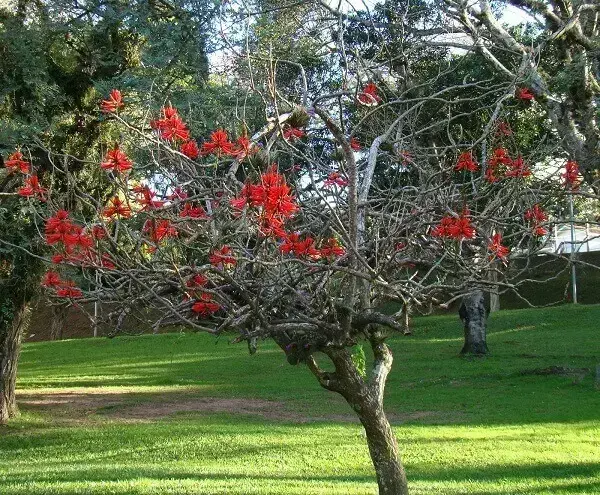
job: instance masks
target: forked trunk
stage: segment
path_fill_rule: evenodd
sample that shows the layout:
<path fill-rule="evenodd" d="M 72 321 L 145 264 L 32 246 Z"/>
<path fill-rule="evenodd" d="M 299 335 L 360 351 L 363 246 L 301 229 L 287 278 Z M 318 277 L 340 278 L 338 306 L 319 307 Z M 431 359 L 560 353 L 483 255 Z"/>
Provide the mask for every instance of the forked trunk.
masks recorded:
<path fill-rule="evenodd" d="M 51 340 L 62 340 L 63 336 L 63 330 L 65 326 L 67 319 L 68 309 L 68 305 L 61 304 L 52 306 L 52 311 L 51 334 Z"/>
<path fill-rule="evenodd" d="M 483 291 L 478 290 L 465 297 L 459 310 L 459 314 L 464 324 L 464 345 L 460 354 L 467 354 L 484 355 L 488 353 L 486 338 L 487 319 Z"/>
<path fill-rule="evenodd" d="M 8 321 L 4 327 L 0 327 L 0 424 L 4 424 L 12 417 L 17 414 L 17 408 L 15 394 L 15 390 L 17 370 L 17 366 L 20 350 L 22 334 L 28 328 L 30 317 L 30 309 L 29 305 L 23 305 L 17 309 L 11 321 Z"/>
<path fill-rule="evenodd" d="M 381 404 L 373 403 L 363 406 L 358 414 L 365 431 L 370 454 L 376 473 L 379 490 L 379 495 L 405 495 L 409 494 L 405 471 L 400 459 L 396 437 L 384 412 Z"/>

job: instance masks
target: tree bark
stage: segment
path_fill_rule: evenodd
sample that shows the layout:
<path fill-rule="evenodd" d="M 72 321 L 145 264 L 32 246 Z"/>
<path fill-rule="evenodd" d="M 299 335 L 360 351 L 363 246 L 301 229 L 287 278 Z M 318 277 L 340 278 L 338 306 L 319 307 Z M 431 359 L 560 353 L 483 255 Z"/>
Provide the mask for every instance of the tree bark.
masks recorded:
<path fill-rule="evenodd" d="M 461 306 L 459 310 L 459 314 L 464 324 L 464 345 L 461 351 L 461 354 L 485 355 L 489 352 L 486 340 L 487 319 L 484 301 L 484 293 L 480 290 L 476 290 L 471 294 L 464 297 Z"/>
<path fill-rule="evenodd" d="M 405 471 L 400 459 L 396 438 L 383 409 L 382 404 L 374 403 L 369 403 L 361 406 L 358 416 L 365 430 L 369 451 L 376 473 L 379 490 L 379 495 L 408 495 L 408 486 Z"/>
<path fill-rule="evenodd" d="M 369 451 L 376 474 L 380 495 L 408 495 L 409 491 L 405 471 L 401 461 L 396 438 L 383 409 L 384 388 L 392 363 L 392 353 L 384 342 L 372 340 L 371 344 L 375 359 L 371 374 L 368 379 L 359 374 L 347 349 L 325 350 L 335 365 L 335 372 L 325 372 L 320 369 L 312 356 L 307 357 L 306 362 L 309 368 L 317 378 L 322 386 L 328 390 L 336 392 L 343 396 L 357 414 L 365 430 Z"/>
<path fill-rule="evenodd" d="M 500 297 L 499 293 L 498 286 L 494 285 L 490 288 L 489 295 L 490 308 L 489 310 L 491 314 L 500 310 Z M 492 269 L 489 273 L 489 280 L 493 282 L 498 282 L 498 272 Z"/>
<path fill-rule="evenodd" d="M 15 416 L 18 411 L 16 402 L 15 391 L 18 358 L 20 353 L 21 341 L 22 336 L 29 324 L 31 312 L 30 308 L 28 304 L 24 304 L 16 310 L 13 319 L 3 328 L 0 327 L 0 424 L 5 424 L 10 418 Z"/>
<path fill-rule="evenodd" d="M 63 331 L 67 316 L 68 310 L 68 305 L 62 304 L 58 305 L 52 306 L 52 319 L 50 332 L 50 336 L 51 340 L 62 340 L 63 336 Z"/>

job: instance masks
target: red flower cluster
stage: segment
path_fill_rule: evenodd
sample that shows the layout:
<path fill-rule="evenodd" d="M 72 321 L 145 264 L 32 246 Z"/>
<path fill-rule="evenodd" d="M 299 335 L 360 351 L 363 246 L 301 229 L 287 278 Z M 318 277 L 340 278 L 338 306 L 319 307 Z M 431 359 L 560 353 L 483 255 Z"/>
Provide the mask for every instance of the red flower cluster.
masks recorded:
<path fill-rule="evenodd" d="M 534 95 L 529 88 L 521 87 L 523 88 L 517 88 L 515 93 L 515 97 L 523 101 L 531 102 L 535 97 Z"/>
<path fill-rule="evenodd" d="M 357 138 L 353 137 L 351 138 L 350 139 L 350 146 L 353 151 L 360 151 L 361 147 L 361 145 Z"/>
<path fill-rule="evenodd" d="M 488 245 L 488 249 L 492 255 L 491 258 L 497 257 L 503 261 L 507 261 L 507 257 L 510 252 L 510 249 L 502 244 L 502 236 L 499 232 L 493 235 L 491 240 Z"/>
<path fill-rule="evenodd" d="M 8 158 L 4 163 L 5 167 L 9 170 L 9 173 L 19 172 L 27 175 L 30 171 L 30 164 L 22 158 L 24 158 L 21 152 L 17 151 L 15 153 L 11 154 Z"/>
<path fill-rule="evenodd" d="M 325 240 L 322 245 L 320 249 L 320 253 L 321 257 L 327 258 L 343 256 L 345 253 L 345 249 L 341 246 L 336 238 L 330 238 Z"/>
<path fill-rule="evenodd" d="M 285 127 L 283 131 L 283 138 L 288 141 L 292 142 L 305 136 L 306 134 L 304 130 L 287 125 Z"/>
<path fill-rule="evenodd" d="M 157 130 L 163 139 L 175 141 L 188 141 L 190 137 L 189 130 L 179 115 L 176 109 L 171 106 L 162 108 L 163 118 L 152 121 L 150 124 L 152 128 Z"/>
<path fill-rule="evenodd" d="M 579 187 L 581 181 L 579 175 L 579 166 L 577 162 L 572 160 L 568 160 L 565 166 L 565 171 L 562 175 L 565 181 L 565 186 L 572 190 L 577 190 Z"/>
<path fill-rule="evenodd" d="M 450 215 L 445 216 L 441 219 L 440 224 L 433 228 L 431 235 L 435 237 L 441 237 L 461 240 L 474 238 L 476 234 L 476 230 L 471 223 L 468 210 L 464 210 L 461 215 L 457 217 Z"/>
<path fill-rule="evenodd" d="M 221 268 L 224 266 L 234 266 L 238 261 L 232 256 L 233 252 L 232 247 L 225 245 L 219 249 L 214 251 L 209 257 L 209 262 L 214 266 Z"/>
<path fill-rule="evenodd" d="M 211 294 L 207 293 L 202 293 L 200 299 L 195 302 L 192 307 L 192 311 L 203 317 L 210 317 L 220 309 L 220 305 L 214 302 Z"/>
<path fill-rule="evenodd" d="M 105 157 L 103 162 L 101 164 L 101 168 L 105 170 L 111 170 L 116 173 L 122 173 L 127 171 L 132 168 L 132 163 L 125 153 L 121 151 L 117 145 L 113 149 L 108 151 Z"/>
<path fill-rule="evenodd" d="M 242 136 L 237 139 L 233 149 L 232 156 L 239 160 L 243 160 L 248 156 L 257 152 L 258 151 L 256 147 L 252 145 L 252 144 L 247 136 Z"/>
<path fill-rule="evenodd" d="M 540 225 L 549 219 L 546 213 L 539 205 L 540 204 L 535 204 L 534 206 L 526 211 L 524 215 L 525 220 L 530 222 L 532 229 L 533 235 L 538 236 L 542 236 L 547 234 L 548 230 Z"/>
<path fill-rule="evenodd" d="M 293 253 L 295 256 L 299 257 L 313 258 L 315 259 L 320 257 L 320 251 L 316 248 L 314 239 L 308 235 L 305 239 L 300 239 L 299 234 L 293 233 L 286 236 L 283 243 L 280 247 L 280 251 L 285 254 Z"/>
<path fill-rule="evenodd" d="M 197 144 L 195 140 L 190 140 L 185 142 L 181 146 L 180 151 L 187 157 L 193 160 L 198 158 L 200 151 Z"/>
<path fill-rule="evenodd" d="M 331 172 L 328 176 L 324 183 L 324 187 L 330 187 L 336 185 L 340 187 L 344 187 L 348 185 L 349 181 L 340 174 L 341 173 L 335 172 Z"/>
<path fill-rule="evenodd" d="M 101 108 L 102 112 L 107 113 L 115 113 L 120 109 L 124 107 L 122 95 L 120 91 L 114 88 L 110 93 L 109 98 L 101 102 Z"/>
<path fill-rule="evenodd" d="M 505 177 L 520 178 L 531 176 L 531 171 L 528 166 L 524 163 L 523 158 L 520 156 L 513 160 L 505 148 L 496 148 L 493 153 L 488 162 L 488 167 L 486 171 L 485 177 L 488 182 L 492 183 L 496 182 L 502 178 L 502 173 Z"/>
<path fill-rule="evenodd" d="M 234 143 L 230 142 L 227 132 L 219 128 L 216 132 L 211 133 L 210 140 L 206 142 L 202 145 L 201 154 L 205 156 L 212 154 L 216 155 L 218 157 L 225 155 L 235 156 L 235 147 Z"/>
<path fill-rule="evenodd" d="M 208 216 L 204 209 L 200 206 L 195 206 L 191 203 L 185 203 L 183 210 L 178 215 L 183 218 L 198 219 L 207 219 Z"/>
<path fill-rule="evenodd" d="M 160 242 L 169 237 L 175 237 L 179 234 L 176 229 L 168 219 L 148 219 L 145 223 L 143 230 L 148 236 L 153 243 L 158 245 Z"/>
<path fill-rule="evenodd" d="M 46 201 L 46 196 L 47 190 L 40 185 L 38 175 L 31 175 L 25 179 L 25 183 L 22 187 L 17 190 L 17 194 L 23 197 L 37 197 L 41 201 Z"/>
<path fill-rule="evenodd" d="M 104 217 L 110 218 L 114 216 L 118 216 L 124 218 L 129 218 L 131 215 L 131 210 L 126 203 L 121 200 L 117 195 L 110 202 L 111 206 L 108 206 L 104 209 L 103 214 Z"/>
<path fill-rule="evenodd" d="M 287 184 L 284 176 L 278 173 L 274 167 L 267 172 L 261 175 L 261 180 L 259 184 L 254 184 L 246 183 L 242 189 L 240 197 L 231 200 L 230 203 L 235 209 L 242 209 L 247 205 L 259 209 L 259 221 L 261 228 L 261 232 L 265 235 L 275 235 L 280 237 L 284 237 L 283 225 L 286 219 L 290 218 L 298 209 L 295 198 L 291 193 L 291 189 Z"/>
<path fill-rule="evenodd" d="M 63 280 L 57 272 L 49 271 L 44 276 L 42 283 L 43 287 L 55 289 L 57 297 L 70 298 L 79 298 L 83 296 L 81 289 L 77 288 L 74 282 L 69 280 Z"/>
<path fill-rule="evenodd" d="M 93 245 L 93 240 L 91 236 L 84 231 L 84 228 L 72 222 L 69 217 L 69 212 L 65 210 L 58 210 L 55 215 L 47 219 L 45 227 L 45 240 L 48 245 L 62 244 L 66 253 L 70 254 L 77 250 L 82 252 L 87 253 Z"/>
<path fill-rule="evenodd" d="M 133 187 L 133 192 L 139 195 L 136 200 L 142 207 L 141 211 L 146 211 L 148 210 L 162 207 L 165 203 L 165 201 L 153 199 L 156 197 L 156 193 L 153 191 L 151 191 L 149 187 L 145 185 Z"/>
<path fill-rule="evenodd" d="M 478 170 L 478 166 L 477 162 L 473 158 L 472 152 L 468 151 L 469 152 L 464 152 L 460 155 L 456 164 L 454 168 L 455 171 L 462 171 L 462 170 L 471 172 L 475 172 Z"/>
<path fill-rule="evenodd" d="M 382 100 L 378 94 L 378 90 L 377 86 L 373 83 L 368 83 L 365 87 L 358 95 L 357 99 L 360 104 L 367 106 L 376 106 Z"/>

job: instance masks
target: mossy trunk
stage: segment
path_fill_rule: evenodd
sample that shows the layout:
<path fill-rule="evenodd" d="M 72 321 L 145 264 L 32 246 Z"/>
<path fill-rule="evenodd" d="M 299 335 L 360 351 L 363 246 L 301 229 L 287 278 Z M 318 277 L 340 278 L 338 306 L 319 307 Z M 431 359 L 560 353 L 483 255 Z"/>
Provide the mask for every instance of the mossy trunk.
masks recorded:
<path fill-rule="evenodd" d="M 460 354 L 465 354 L 484 355 L 488 353 L 488 348 L 486 338 L 487 322 L 487 318 L 484 299 L 484 294 L 482 290 L 477 290 L 470 294 L 465 296 L 459 310 L 459 314 L 464 324 L 464 345 Z"/>
<path fill-rule="evenodd" d="M 31 311 L 28 304 L 24 304 L 15 310 L 13 318 L 9 321 L 5 320 L 0 330 L 0 424 L 4 424 L 12 417 L 16 415 L 18 411 L 16 401 L 15 391 L 17 368 L 21 345 L 22 336 L 28 327 L 30 321 Z"/>

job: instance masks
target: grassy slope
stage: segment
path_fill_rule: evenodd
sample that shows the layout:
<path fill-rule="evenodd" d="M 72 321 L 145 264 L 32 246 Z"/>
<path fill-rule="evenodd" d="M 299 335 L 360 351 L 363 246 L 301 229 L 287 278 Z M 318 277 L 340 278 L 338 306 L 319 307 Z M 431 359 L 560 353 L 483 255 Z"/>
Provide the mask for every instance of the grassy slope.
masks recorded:
<path fill-rule="evenodd" d="M 553 366 L 594 369 L 600 362 L 599 324 L 600 306 L 504 311 L 491 319 L 489 342 L 493 355 L 483 360 L 459 359 L 460 330 L 454 317 L 433 317 L 417 320 L 413 337 L 391 340 L 396 362 L 387 387 L 386 408 L 396 419 L 396 430 L 414 494 L 600 494 L 600 392 L 594 388 L 593 371 L 583 377 L 527 374 L 521 372 Z M 109 414 L 114 408 L 91 410 L 87 421 L 66 421 L 52 417 L 53 410 L 25 409 L 22 416 L 0 431 L 0 494 L 156 493 L 257 494 L 361 494 L 377 492 L 360 425 L 328 419 L 301 423 L 290 415 L 280 421 L 239 414 L 187 413 L 146 421 L 122 421 Z M 345 403 L 320 388 L 305 368 L 286 365 L 281 352 L 266 342 L 256 356 L 248 357 L 245 347 L 194 334 L 174 334 L 157 336 L 40 343 L 25 345 L 18 384 L 22 393 L 46 393 L 82 387 L 82 391 L 128 392 L 130 402 L 156 401 L 170 391 L 182 396 L 243 397 L 283 401 L 291 413 L 319 418 L 349 413 Z"/>

